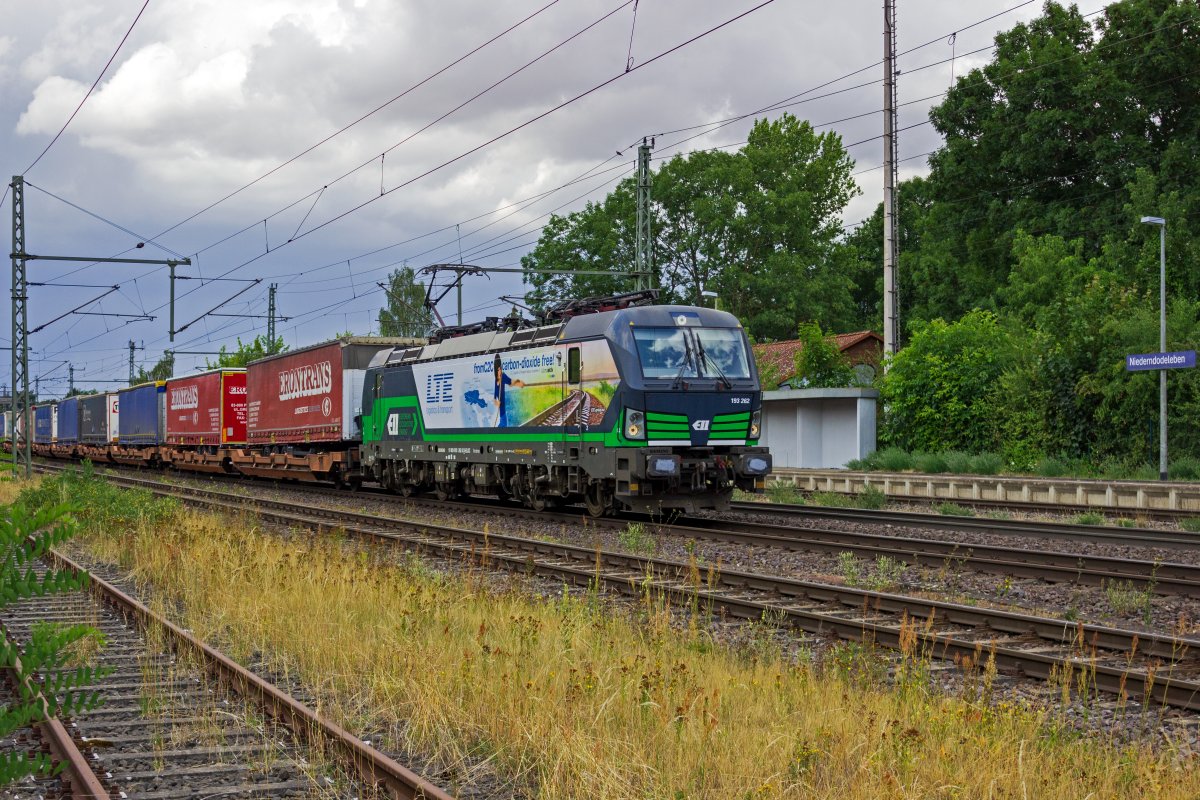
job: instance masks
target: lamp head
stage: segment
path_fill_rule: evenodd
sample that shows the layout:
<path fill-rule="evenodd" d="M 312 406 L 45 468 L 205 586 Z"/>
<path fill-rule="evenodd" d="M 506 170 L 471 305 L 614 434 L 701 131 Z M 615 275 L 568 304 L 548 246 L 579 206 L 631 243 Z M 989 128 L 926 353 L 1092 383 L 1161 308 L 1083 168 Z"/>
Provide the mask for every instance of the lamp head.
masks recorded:
<path fill-rule="evenodd" d="M 1141 223 L 1145 223 L 1165 226 L 1165 219 L 1161 217 L 1151 216 L 1144 216 L 1140 219 Z"/>

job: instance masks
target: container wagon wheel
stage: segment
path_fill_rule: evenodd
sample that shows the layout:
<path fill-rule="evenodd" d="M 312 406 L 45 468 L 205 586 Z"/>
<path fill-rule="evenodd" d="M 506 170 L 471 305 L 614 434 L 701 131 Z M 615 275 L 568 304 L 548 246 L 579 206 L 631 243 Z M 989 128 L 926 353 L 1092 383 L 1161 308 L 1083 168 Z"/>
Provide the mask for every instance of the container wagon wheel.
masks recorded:
<path fill-rule="evenodd" d="M 604 489 L 604 485 L 602 481 L 594 481 L 586 486 L 584 492 L 584 498 L 586 507 L 589 513 L 593 517 L 599 517 L 603 516 L 607 513 L 609 505 L 609 500 Z"/>

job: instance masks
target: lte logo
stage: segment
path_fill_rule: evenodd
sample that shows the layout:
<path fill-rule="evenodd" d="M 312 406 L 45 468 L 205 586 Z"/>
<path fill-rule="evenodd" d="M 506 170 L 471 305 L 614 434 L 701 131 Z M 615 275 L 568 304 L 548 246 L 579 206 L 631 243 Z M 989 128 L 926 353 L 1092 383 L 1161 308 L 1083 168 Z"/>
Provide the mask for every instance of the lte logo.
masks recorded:
<path fill-rule="evenodd" d="M 392 436 L 397 436 L 399 433 L 400 423 L 399 414 L 392 413 L 387 419 L 386 428 L 388 434 Z"/>
<path fill-rule="evenodd" d="M 696 420 L 691 426 L 694 431 L 701 432 L 706 432 L 710 430 L 710 420 Z"/>
<path fill-rule="evenodd" d="M 453 401 L 453 372 L 442 372 L 430 374 L 426 381 L 426 402 L 433 403 L 448 403 Z"/>

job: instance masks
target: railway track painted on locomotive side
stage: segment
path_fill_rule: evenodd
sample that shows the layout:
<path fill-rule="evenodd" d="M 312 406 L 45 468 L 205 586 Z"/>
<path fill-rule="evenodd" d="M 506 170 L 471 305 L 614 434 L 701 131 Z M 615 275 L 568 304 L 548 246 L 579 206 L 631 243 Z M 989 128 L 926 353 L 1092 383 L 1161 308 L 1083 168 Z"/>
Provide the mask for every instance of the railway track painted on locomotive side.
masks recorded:
<path fill-rule="evenodd" d="M 835 585 L 727 570 L 709 572 L 704 566 L 450 526 L 393 519 L 290 502 L 257 499 L 220 491 L 151 483 L 150 491 L 217 511 L 258 514 L 261 520 L 285 526 L 337 531 L 443 557 L 526 574 L 538 575 L 578 586 L 594 586 L 637 597 L 648 591 L 658 592 L 683 606 L 692 604 L 745 620 L 776 619 L 802 631 L 897 648 L 913 648 L 936 659 L 973 661 L 991 658 L 1001 671 L 1041 680 L 1084 672 L 1087 684 L 1099 691 L 1200 711 L 1200 639 L 1160 635 Z M 114 483 L 139 486 L 147 482 L 112 476 Z"/>
<path fill-rule="evenodd" d="M 295 699 L 155 613 L 139 601 L 92 574 L 92 593 L 74 592 L 12 603 L 0 616 L 6 636 L 18 643 L 28 638 L 32 626 L 41 621 L 91 625 L 102 632 L 106 641 L 95 658 L 113 671 L 85 689 L 98 692 L 104 703 L 75 717 L 66 728 L 57 720 L 49 720 L 52 739 L 54 726 L 66 732 L 65 744 L 51 744 L 56 759 L 67 765 L 69 797 L 120 797 L 162 800 L 219 797 L 360 797 L 374 789 L 386 797 L 452 800 L 450 795 L 319 715 Z M 329 755 L 313 757 L 314 752 L 332 755 L 351 782 L 336 786 L 319 771 Z M 250 720 L 228 701 L 231 692 L 275 724 Z M 51 553 L 55 568 L 81 570 L 80 566 L 61 554 Z M 175 656 L 185 652 L 193 658 L 185 667 Z"/>

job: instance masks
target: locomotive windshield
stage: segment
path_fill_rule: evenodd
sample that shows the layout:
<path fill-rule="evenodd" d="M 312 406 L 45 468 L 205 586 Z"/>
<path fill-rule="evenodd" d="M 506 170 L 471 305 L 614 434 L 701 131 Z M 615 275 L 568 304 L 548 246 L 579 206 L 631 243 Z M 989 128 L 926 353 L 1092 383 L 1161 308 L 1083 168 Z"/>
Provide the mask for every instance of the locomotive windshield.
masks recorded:
<path fill-rule="evenodd" d="M 702 378 L 747 379 L 751 377 L 743 336 L 739 329 L 727 328 L 634 328 L 633 333 L 645 378 Z"/>

